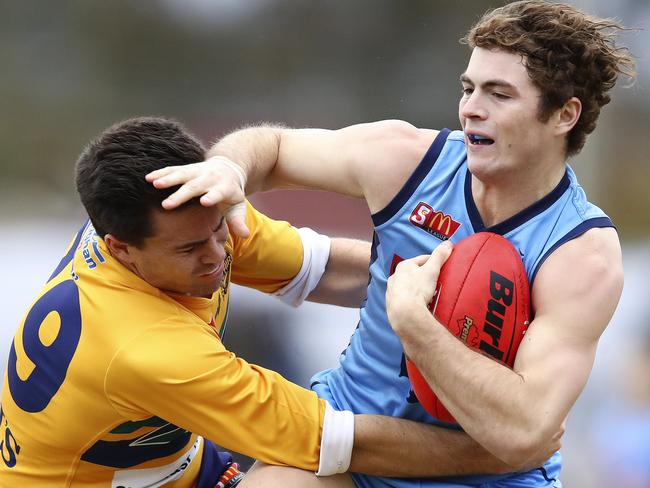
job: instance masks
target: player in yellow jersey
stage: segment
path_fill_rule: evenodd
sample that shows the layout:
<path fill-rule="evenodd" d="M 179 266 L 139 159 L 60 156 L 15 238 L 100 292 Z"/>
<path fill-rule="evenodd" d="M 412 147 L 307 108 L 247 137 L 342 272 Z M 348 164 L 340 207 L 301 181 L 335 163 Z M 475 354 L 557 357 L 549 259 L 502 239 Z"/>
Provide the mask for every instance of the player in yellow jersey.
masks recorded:
<path fill-rule="evenodd" d="M 187 164 L 204 160 L 204 147 L 178 124 L 162 119 L 132 119 L 110 128 L 84 150 L 76 166 L 76 185 L 89 217 L 21 323 L 12 345 L 2 393 L 0 433 L 0 487 L 50 487 L 137 488 L 166 486 L 207 488 L 236 486 L 242 478 L 228 453 L 218 452 L 215 443 L 272 464 L 289 465 L 327 475 L 352 470 L 387 475 L 437 475 L 510 470 L 462 433 L 443 431 L 399 419 L 335 411 L 313 393 L 287 381 L 276 373 L 248 363 L 226 350 L 220 340 L 228 313 L 230 281 L 281 296 L 295 305 L 308 295 L 339 304 L 361 299 L 369 247 L 346 241 L 337 241 L 266 218 L 246 203 L 247 236 L 232 236 L 219 208 L 192 202 L 172 211 L 161 210 L 160 203 L 175 190 L 156 190 L 144 180 L 147 173 L 170 164 Z M 349 486 L 349 479 L 335 476 L 323 480 L 322 486 Z M 413 449 L 424 442 L 428 449 Z"/>

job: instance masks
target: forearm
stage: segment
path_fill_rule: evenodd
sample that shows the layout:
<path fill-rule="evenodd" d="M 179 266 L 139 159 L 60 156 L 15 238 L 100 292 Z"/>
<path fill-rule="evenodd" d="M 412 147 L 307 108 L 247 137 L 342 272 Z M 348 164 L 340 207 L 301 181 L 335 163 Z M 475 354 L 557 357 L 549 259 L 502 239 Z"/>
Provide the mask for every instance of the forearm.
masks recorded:
<path fill-rule="evenodd" d="M 492 453 L 509 463 L 519 463 L 531 456 L 545 443 L 549 441 L 561 423 L 561 417 L 557 423 L 557 428 L 549 421 L 544 399 L 546 395 L 540 393 L 533 382 L 527 382 L 516 372 L 470 349 L 435 321 L 425 309 L 419 321 L 423 326 L 414 333 L 405 334 L 401 338 L 406 353 L 416 365 L 438 397 L 468 434 Z M 549 426 L 546 430 L 541 426 Z"/>
<path fill-rule="evenodd" d="M 370 257 L 370 242 L 341 238 L 332 238 L 330 245 L 330 256 L 325 271 L 316 287 L 308 297 L 309 301 L 349 307 L 358 307 L 365 297 L 368 280 L 368 269 Z"/>
<path fill-rule="evenodd" d="M 366 196 L 359 178 L 360 174 L 367 175 L 367 170 L 360 167 L 359 154 L 365 155 L 369 149 L 363 142 L 364 130 L 354 127 L 337 130 L 317 129 L 293 129 L 271 125 L 265 125 L 238 130 L 224 137 L 213 146 L 208 153 L 208 157 L 222 156 L 241 166 L 247 176 L 246 194 L 276 188 L 304 188 L 325 190 L 360 198 Z M 200 191 L 211 186 L 199 181 Z"/>
<path fill-rule="evenodd" d="M 270 187 L 270 175 L 273 171 L 277 162 L 279 154 L 282 126 L 278 125 L 265 125 L 240 129 L 227 135 L 214 144 L 207 153 L 207 157 L 222 156 L 227 158 L 241 166 L 247 176 L 246 194 L 250 194 Z"/>
<path fill-rule="evenodd" d="M 441 428 L 402 419 L 372 415 L 355 415 L 355 439 L 351 462 L 350 471 L 382 476 L 401 477 L 425 477 L 482 474 L 497 474 L 516 471 L 519 466 L 510 466 L 492 455 L 466 434 L 460 431 Z"/>

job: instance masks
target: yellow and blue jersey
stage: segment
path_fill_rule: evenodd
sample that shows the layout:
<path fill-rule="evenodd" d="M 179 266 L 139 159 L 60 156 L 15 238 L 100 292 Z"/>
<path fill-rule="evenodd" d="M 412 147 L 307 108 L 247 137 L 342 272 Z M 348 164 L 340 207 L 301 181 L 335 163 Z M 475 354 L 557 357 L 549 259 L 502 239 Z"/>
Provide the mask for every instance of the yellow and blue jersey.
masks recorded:
<path fill-rule="evenodd" d="M 89 222 L 80 229 L 69 250 L 24 317 L 12 345 L 2 392 L 0 486 L 85 487 L 197 486 L 203 453 L 207 440 L 272 464 L 289 464 L 311 470 L 317 470 L 325 404 L 313 393 L 289 382 L 276 373 L 248 363 L 225 349 L 220 339 L 228 314 L 230 281 L 271 293 L 286 285 L 301 269 L 303 251 L 299 234 L 289 224 L 270 220 L 247 204 L 247 223 L 252 235 L 245 239 L 230 236 L 226 245 L 227 257 L 223 280 L 211 298 L 172 296 L 151 286 L 114 259 Z"/>

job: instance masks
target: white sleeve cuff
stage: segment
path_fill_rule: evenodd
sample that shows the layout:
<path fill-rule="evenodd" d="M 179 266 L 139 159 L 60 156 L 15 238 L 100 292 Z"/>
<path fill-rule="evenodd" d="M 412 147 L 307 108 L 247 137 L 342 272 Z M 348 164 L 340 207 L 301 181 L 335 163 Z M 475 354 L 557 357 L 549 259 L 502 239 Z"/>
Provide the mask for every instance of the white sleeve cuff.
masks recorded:
<path fill-rule="evenodd" d="M 328 476 L 346 472 L 350 466 L 354 437 L 354 414 L 350 411 L 337 411 L 326 402 L 326 408 L 322 431 L 319 466 L 318 470 L 315 474 L 318 476 Z"/>
<path fill-rule="evenodd" d="M 317 285 L 321 278 L 325 270 L 326 265 L 329 259 L 330 249 L 330 237 L 318 233 L 308 228 L 301 228 L 297 230 L 301 238 L 303 249 L 303 262 L 300 270 L 296 276 L 286 285 L 272 294 L 285 303 L 295 307 L 299 306 Z"/>

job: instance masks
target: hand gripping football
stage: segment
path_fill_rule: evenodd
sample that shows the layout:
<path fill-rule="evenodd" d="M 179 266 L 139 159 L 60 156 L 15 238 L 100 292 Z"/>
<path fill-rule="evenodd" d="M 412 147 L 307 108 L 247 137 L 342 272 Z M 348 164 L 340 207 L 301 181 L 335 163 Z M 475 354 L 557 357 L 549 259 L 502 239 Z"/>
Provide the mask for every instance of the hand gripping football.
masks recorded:
<path fill-rule="evenodd" d="M 439 322 L 469 347 L 509 367 L 513 366 L 518 347 L 530 322 L 530 289 L 525 269 L 518 252 L 508 240 L 497 234 L 482 232 L 470 236 L 458 243 L 441 269 L 435 294 L 429 307 Z M 406 365 L 412 387 L 420 403 L 429 414 L 444 422 L 455 422 L 454 418 L 442 404 L 413 363 L 407 358 Z"/>

